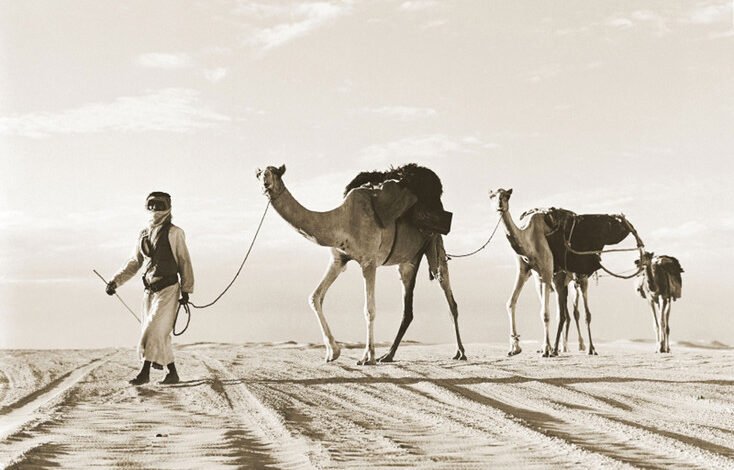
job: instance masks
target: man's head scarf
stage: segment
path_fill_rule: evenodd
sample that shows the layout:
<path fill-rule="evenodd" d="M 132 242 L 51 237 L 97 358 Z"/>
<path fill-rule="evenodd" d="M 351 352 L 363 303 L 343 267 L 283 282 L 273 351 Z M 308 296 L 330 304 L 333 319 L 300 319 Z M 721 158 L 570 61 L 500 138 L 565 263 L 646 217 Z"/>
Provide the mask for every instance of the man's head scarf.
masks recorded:
<path fill-rule="evenodd" d="M 149 227 L 149 238 L 153 243 L 157 242 L 158 236 L 161 228 L 172 219 L 171 212 L 171 200 L 169 194 L 162 192 L 153 192 L 146 198 L 146 208 L 149 201 L 154 200 L 161 200 L 165 202 L 167 209 L 163 210 L 156 210 L 150 211 Z"/>

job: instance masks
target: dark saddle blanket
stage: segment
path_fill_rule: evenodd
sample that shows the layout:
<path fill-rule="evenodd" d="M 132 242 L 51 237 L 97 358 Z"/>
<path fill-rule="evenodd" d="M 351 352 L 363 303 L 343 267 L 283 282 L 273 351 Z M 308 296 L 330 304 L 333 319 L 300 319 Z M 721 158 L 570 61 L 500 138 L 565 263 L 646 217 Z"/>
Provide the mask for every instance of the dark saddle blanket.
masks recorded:
<path fill-rule="evenodd" d="M 430 169 L 413 164 L 403 166 L 384 171 L 361 172 L 345 188 L 344 196 L 354 188 L 379 188 L 386 182 L 392 180 L 416 196 L 416 202 L 408 209 L 404 213 L 401 218 L 408 221 L 417 228 L 433 233 L 448 234 L 451 227 L 452 213 L 444 210 L 441 200 L 442 190 L 442 185 L 438 176 Z"/>
<path fill-rule="evenodd" d="M 531 209 L 522 214 L 521 219 L 540 213 L 549 229 L 546 235 L 546 239 L 552 252 L 554 261 L 554 272 L 562 270 L 569 272 L 588 275 L 592 274 L 600 268 L 600 256 L 596 254 L 576 254 L 576 252 L 602 251 L 606 245 L 613 245 L 622 241 L 631 231 L 622 216 L 605 214 L 584 214 L 580 215 L 566 209 L 552 207 Z"/>

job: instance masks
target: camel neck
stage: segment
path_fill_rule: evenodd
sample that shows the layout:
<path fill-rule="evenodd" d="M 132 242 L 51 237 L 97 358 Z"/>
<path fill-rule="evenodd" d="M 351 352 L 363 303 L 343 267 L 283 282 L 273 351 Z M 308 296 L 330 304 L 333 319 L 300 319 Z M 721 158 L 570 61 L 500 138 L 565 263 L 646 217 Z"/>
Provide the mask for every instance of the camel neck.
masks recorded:
<path fill-rule="evenodd" d="M 508 209 L 501 212 L 501 216 L 506 235 L 510 240 L 511 244 L 516 251 L 524 249 L 522 244 L 523 238 L 521 235 L 523 231 L 516 226 Z"/>
<path fill-rule="evenodd" d="M 318 212 L 309 210 L 302 206 L 293 196 L 286 187 L 283 191 L 277 198 L 271 200 L 271 204 L 284 220 L 297 230 L 302 235 L 306 238 L 322 246 L 335 246 L 333 223 L 333 211 L 325 212 Z"/>

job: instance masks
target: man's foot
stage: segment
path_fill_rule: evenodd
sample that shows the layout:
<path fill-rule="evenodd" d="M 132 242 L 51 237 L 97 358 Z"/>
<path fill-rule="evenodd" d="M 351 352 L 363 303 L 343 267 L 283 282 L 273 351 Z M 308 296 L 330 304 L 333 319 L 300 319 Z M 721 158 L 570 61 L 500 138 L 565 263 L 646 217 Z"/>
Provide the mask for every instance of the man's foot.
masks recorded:
<path fill-rule="evenodd" d="M 139 374 L 139 375 L 129 381 L 129 384 L 136 386 L 145 384 L 149 382 L 149 376 L 147 375 L 143 375 Z"/>
<path fill-rule="evenodd" d="M 159 382 L 161 384 L 175 384 L 179 383 L 179 377 L 176 372 L 169 372 L 166 376 L 163 381 Z"/>

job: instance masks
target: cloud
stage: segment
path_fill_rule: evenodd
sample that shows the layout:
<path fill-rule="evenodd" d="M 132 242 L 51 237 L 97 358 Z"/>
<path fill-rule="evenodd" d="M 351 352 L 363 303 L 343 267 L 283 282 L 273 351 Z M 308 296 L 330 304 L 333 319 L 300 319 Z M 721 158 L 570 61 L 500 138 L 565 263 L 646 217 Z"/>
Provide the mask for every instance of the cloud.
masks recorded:
<path fill-rule="evenodd" d="M 668 227 L 662 227 L 655 230 L 651 233 L 651 236 L 656 239 L 684 239 L 698 236 L 707 232 L 711 229 L 706 225 L 698 221 L 688 221 L 681 225 Z"/>
<path fill-rule="evenodd" d="M 708 34 L 708 39 L 713 39 L 734 38 L 734 29 L 729 30 L 721 32 L 713 32 Z"/>
<path fill-rule="evenodd" d="M 659 14 L 650 10 L 636 10 L 629 13 L 628 17 L 619 16 L 611 18 L 606 21 L 607 26 L 622 30 L 627 30 L 637 26 L 651 28 L 652 33 L 656 36 L 661 37 L 671 32 L 671 30 L 668 25 L 668 20 Z"/>
<path fill-rule="evenodd" d="M 434 20 L 426 23 L 421 26 L 422 29 L 429 29 L 438 28 L 443 26 L 447 24 L 449 22 L 446 20 Z"/>
<path fill-rule="evenodd" d="M 138 65 L 145 67 L 167 69 L 177 69 L 190 68 L 195 65 L 193 60 L 189 55 L 182 53 L 170 54 L 172 53 L 148 53 L 138 56 L 136 61 Z"/>
<path fill-rule="evenodd" d="M 730 2 L 726 2 L 715 5 L 700 6 L 690 12 L 690 14 L 688 18 L 689 22 L 696 24 L 709 24 L 726 21 L 731 18 L 732 12 L 732 6 Z"/>
<path fill-rule="evenodd" d="M 84 277 L 61 277 L 39 278 L 9 278 L 4 276 L 0 278 L 0 285 L 29 284 L 55 284 L 62 283 L 69 284 L 73 283 L 76 284 L 80 282 L 87 282 L 91 280 Z"/>
<path fill-rule="evenodd" d="M 377 144 L 364 148 L 360 153 L 361 160 L 373 166 L 383 166 L 400 162 L 417 160 L 425 162 L 426 160 L 452 158 L 458 154 L 469 155 L 478 155 L 498 147 L 496 143 L 485 142 L 475 136 L 453 137 L 442 134 L 410 137 L 383 144 Z"/>
<path fill-rule="evenodd" d="M 542 67 L 533 72 L 526 80 L 532 83 L 539 83 L 539 82 L 557 77 L 562 71 L 561 65 L 556 63 L 557 64 L 549 64 Z"/>
<path fill-rule="evenodd" d="M 607 24 L 610 26 L 621 29 L 627 29 L 632 28 L 634 24 L 630 19 L 622 17 L 617 17 L 619 18 L 614 18 L 607 21 Z"/>
<path fill-rule="evenodd" d="M 385 107 L 367 108 L 362 108 L 359 112 L 363 114 L 368 114 L 391 118 L 397 119 L 401 121 L 405 121 L 428 118 L 436 116 L 437 112 L 432 108 L 423 108 L 403 106 L 383 106 Z"/>
<path fill-rule="evenodd" d="M 410 1 L 406 1 L 401 4 L 399 8 L 400 10 L 409 12 L 424 11 L 436 7 L 439 3 L 434 0 L 414 0 Z"/>
<path fill-rule="evenodd" d="M 267 51 L 281 46 L 300 37 L 307 35 L 319 28 L 329 24 L 338 18 L 347 14 L 351 11 L 352 4 L 349 0 L 341 2 L 306 2 L 283 6 L 258 3 L 240 5 L 235 9 L 235 13 L 253 18 L 259 21 L 271 21 L 272 25 L 265 27 L 255 27 L 249 35 L 246 41 L 263 51 Z"/>
<path fill-rule="evenodd" d="M 203 71 L 204 77 L 209 81 L 213 83 L 217 83 L 226 77 L 227 73 L 227 69 L 222 67 L 211 69 L 207 69 Z"/>
<path fill-rule="evenodd" d="M 0 117 L 0 135 L 14 135 L 35 138 L 44 138 L 52 135 L 73 134 L 84 134 L 115 131 L 120 132 L 136 132 L 155 131 L 184 132 L 192 129 L 207 128 L 230 120 L 230 117 L 205 109 L 199 105 L 199 93 L 193 90 L 177 88 L 169 88 L 156 91 L 152 91 L 140 96 L 120 97 L 111 102 L 91 103 L 78 108 L 54 113 L 50 112 L 39 112 L 20 115 Z"/>

